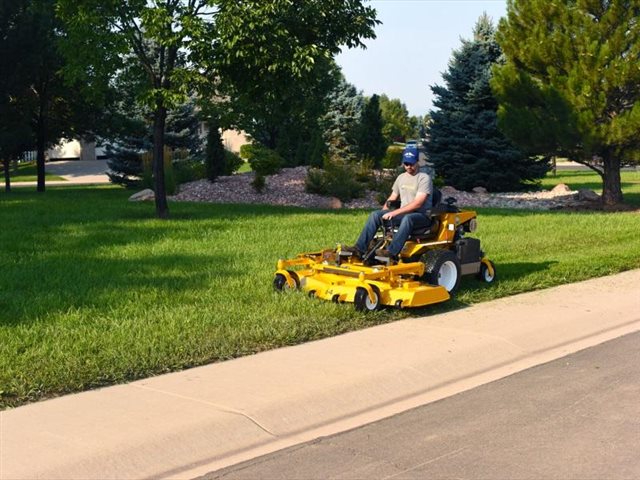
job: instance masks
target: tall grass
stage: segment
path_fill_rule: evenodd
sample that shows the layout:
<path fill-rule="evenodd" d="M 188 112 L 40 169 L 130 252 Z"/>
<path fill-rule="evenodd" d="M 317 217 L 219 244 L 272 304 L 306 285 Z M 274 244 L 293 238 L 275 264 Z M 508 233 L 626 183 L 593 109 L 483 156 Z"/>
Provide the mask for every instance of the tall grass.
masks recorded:
<path fill-rule="evenodd" d="M 342 242 L 353 243 L 366 217 L 366 211 L 320 211 L 251 205 L 171 203 L 171 221 L 153 219 L 154 205 L 126 202 L 130 192 L 111 187 L 52 188 L 44 195 L 20 190 L 0 197 L 0 407 L 6 407 L 51 396 L 116 383 L 342 333 L 412 315 L 428 315 L 470 303 L 640 267 L 640 216 L 637 212 L 609 213 L 530 212 L 494 209 L 480 209 L 478 237 L 498 268 L 499 282 L 490 286 L 466 278 L 456 299 L 440 306 L 407 311 L 385 310 L 371 314 L 357 313 L 352 306 L 314 300 L 298 292 L 283 295 L 274 292 L 271 286 L 276 259 Z"/>

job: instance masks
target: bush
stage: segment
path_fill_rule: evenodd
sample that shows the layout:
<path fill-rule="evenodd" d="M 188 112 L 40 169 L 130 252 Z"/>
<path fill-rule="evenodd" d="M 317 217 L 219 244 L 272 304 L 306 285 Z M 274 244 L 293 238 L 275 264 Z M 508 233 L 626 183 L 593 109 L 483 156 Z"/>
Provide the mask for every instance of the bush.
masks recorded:
<path fill-rule="evenodd" d="M 278 173 L 282 167 L 284 163 L 282 159 L 278 153 L 259 144 L 246 144 L 241 147 L 240 152 L 240 156 L 249 162 L 253 171 L 258 175 L 266 176 Z"/>
<path fill-rule="evenodd" d="M 251 184 L 256 191 L 256 192 L 261 193 L 262 193 L 265 187 L 266 183 L 265 177 L 262 174 L 256 173 L 254 178 Z"/>
<path fill-rule="evenodd" d="M 229 150 L 225 150 L 225 156 L 224 175 L 231 175 L 239 170 L 242 165 L 244 164 L 244 160 L 237 154 Z"/>
<path fill-rule="evenodd" d="M 352 166 L 335 162 L 325 161 L 325 170 L 310 168 L 305 181 L 306 192 L 337 197 L 344 202 L 362 196 L 367 185 L 357 180 L 357 175 L 356 168 Z"/>
<path fill-rule="evenodd" d="M 165 146 L 164 151 L 164 165 L 165 187 L 167 195 L 172 195 L 176 193 L 177 189 L 177 185 L 173 167 L 173 154 L 172 150 Z M 153 156 L 152 152 L 146 152 L 142 154 L 143 171 L 142 174 L 142 187 L 154 190 L 153 167 Z"/>
<path fill-rule="evenodd" d="M 206 167 L 204 162 L 193 159 L 186 160 L 181 160 L 173 162 L 173 167 L 176 183 L 181 184 L 206 178 Z"/>
<path fill-rule="evenodd" d="M 387 151 L 382 161 L 382 167 L 389 169 L 394 169 L 400 166 L 402 158 L 403 147 L 396 145 L 392 145 L 387 148 Z"/>

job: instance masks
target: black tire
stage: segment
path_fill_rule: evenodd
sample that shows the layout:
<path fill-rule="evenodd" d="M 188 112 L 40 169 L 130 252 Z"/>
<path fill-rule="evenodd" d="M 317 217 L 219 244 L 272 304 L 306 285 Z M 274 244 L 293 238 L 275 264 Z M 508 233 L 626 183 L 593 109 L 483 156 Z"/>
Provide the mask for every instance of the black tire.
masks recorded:
<path fill-rule="evenodd" d="M 451 295 L 456 292 L 460 284 L 461 276 L 461 268 L 460 263 L 455 253 L 449 250 L 432 250 L 423 255 L 422 260 L 425 264 L 425 272 L 422 279 L 432 285 L 442 285 Z"/>
<path fill-rule="evenodd" d="M 484 262 L 481 265 L 480 270 L 477 275 L 478 279 L 486 283 L 492 283 L 496 280 L 497 274 L 496 269 L 494 263 L 489 260 L 494 273 L 491 275 L 487 266 Z"/>
<path fill-rule="evenodd" d="M 277 273 L 273 281 L 273 286 L 275 290 L 280 291 L 286 291 L 292 289 L 287 282 L 286 278 L 283 274 Z M 299 284 L 297 275 L 292 275 L 295 284 L 295 288 L 298 288 Z"/>
<path fill-rule="evenodd" d="M 380 292 L 378 288 L 374 285 L 371 285 L 375 298 L 375 302 L 371 302 L 369 298 L 368 293 L 366 289 L 362 287 L 357 287 L 356 293 L 354 299 L 354 305 L 356 310 L 361 311 L 374 311 L 379 309 L 381 305 Z"/>

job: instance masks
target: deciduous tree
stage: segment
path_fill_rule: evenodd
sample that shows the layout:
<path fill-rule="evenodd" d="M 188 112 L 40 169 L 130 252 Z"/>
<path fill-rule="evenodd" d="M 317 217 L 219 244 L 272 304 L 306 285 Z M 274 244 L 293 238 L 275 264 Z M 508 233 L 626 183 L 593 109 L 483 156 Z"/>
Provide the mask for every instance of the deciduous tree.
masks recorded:
<path fill-rule="evenodd" d="M 279 82 L 299 78 L 311 70 L 319 59 L 328 58 L 339 51 L 341 45 L 354 46 L 361 45 L 360 37 L 372 37 L 376 11 L 363 5 L 361 0 L 327 0 L 320 2 L 313 0 L 157 0 L 153 2 L 141 0 L 58 0 L 61 14 L 69 26 L 69 57 L 75 60 L 76 68 L 71 73 L 87 79 L 89 84 L 104 85 L 112 72 L 120 68 L 122 56 L 133 52 L 139 66 L 146 73 L 146 82 L 141 85 L 140 100 L 146 102 L 154 111 L 154 179 L 157 216 L 165 219 L 169 214 L 164 184 L 163 155 L 164 135 L 167 112 L 195 87 L 203 99 L 212 99 L 220 93 L 219 86 L 230 80 L 239 92 L 260 88 L 272 93 Z"/>

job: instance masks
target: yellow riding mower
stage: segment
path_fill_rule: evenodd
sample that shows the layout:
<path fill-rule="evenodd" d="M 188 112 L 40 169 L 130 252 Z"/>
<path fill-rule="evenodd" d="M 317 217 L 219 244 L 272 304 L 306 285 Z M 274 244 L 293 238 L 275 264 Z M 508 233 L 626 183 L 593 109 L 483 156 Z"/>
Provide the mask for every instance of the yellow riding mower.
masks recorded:
<path fill-rule="evenodd" d="M 375 252 L 389 244 L 394 234 L 394 228 L 389 224 L 381 227 L 364 255 L 359 257 L 341 247 L 300 254 L 292 259 L 279 259 L 273 285 L 276 290 L 302 289 L 312 296 L 339 303 L 352 302 L 357 310 L 372 311 L 384 305 L 399 307 L 420 307 L 448 300 L 458 288 L 461 276 L 473 274 L 483 281 L 491 284 L 496 277 L 495 267 L 480 248 L 480 240 L 473 238 L 464 238 L 465 233 L 474 232 L 477 226 L 476 211 L 462 211 L 455 206 L 456 198 L 449 197 L 442 203 L 437 202 L 431 211 L 429 227 L 413 231 L 396 261 L 387 257 L 376 256 Z"/>

